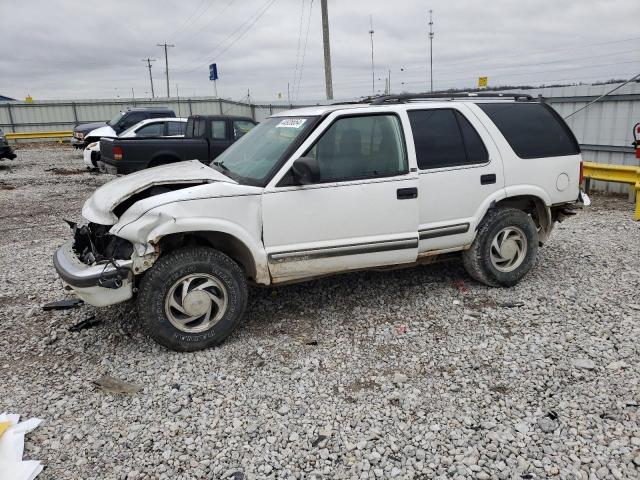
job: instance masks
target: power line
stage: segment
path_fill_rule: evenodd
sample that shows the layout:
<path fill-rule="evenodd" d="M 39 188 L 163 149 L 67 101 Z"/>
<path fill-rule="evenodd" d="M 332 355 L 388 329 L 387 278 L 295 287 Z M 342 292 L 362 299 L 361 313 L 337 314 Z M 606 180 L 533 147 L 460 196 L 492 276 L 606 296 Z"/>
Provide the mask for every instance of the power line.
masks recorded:
<path fill-rule="evenodd" d="M 296 57 L 296 61 L 294 69 L 293 82 L 293 90 L 295 91 L 298 74 L 299 59 L 300 55 L 301 40 L 304 20 L 304 10 L 305 0 L 301 0 L 301 8 L 299 28 L 299 32 L 297 44 Z"/>
<path fill-rule="evenodd" d="M 270 0 L 265 7 L 253 20 L 243 32 L 237 37 L 226 47 L 224 49 L 217 53 L 217 57 L 221 56 L 225 53 L 242 38 L 243 38 L 246 33 L 250 31 L 253 27 L 262 17 L 277 0 Z"/>
<path fill-rule="evenodd" d="M 296 101 L 299 97 L 300 84 L 302 80 L 303 71 L 306 53 L 307 46 L 309 37 L 310 28 L 313 3 L 314 0 L 311 0 L 309 10 L 309 15 L 307 25 L 306 37 L 303 50 L 300 68 L 299 77 L 296 93 Z"/>
<path fill-rule="evenodd" d="M 586 68 L 599 67 L 614 66 L 627 64 L 640 63 L 640 60 L 630 61 L 612 63 L 598 64 L 592 64 L 583 66 L 575 67 L 571 67 L 558 69 L 537 71 L 531 72 L 507 73 L 500 74 L 502 77 L 529 76 L 538 74 L 543 73 L 551 73 L 584 69 Z M 466 79 L 470 77 L 457 77 L 459 78 L 447 79 L 450 81 L 455 80 Z M 418 80 L 406 82 L 409 83 L 417 83 Z"/>
<path fill-rule="evenodd" d="M 188 36 L 183 38 L 183 40 L 194 37 L 198 35 L 207 27 L 216 20 L 220 18 L 226 11 L 236 0 L 230 0 L 218 13 L 218 14 L 211 19 L 200 27 L 200 29 L 194 31 Z"/>
<path fill-rule="evenodd" d="M 575 49 L 621 43 L 640 40 L 640 37 L 633 37 L 629 38 L 611 41 L 586 44 L 579 44 L 569 47 L 549 49 L 530 52 L 516 52 L 504 55 L 501 55 L 501 58 L 508 58 L 516 56 L 529 56 L 575 50 Z M 477 54 L 473 54 L 474 59 L 468 59 L 455 62 L 445 62 L 439 65 L 448 66 L 452 66 L 465 64 L 469 63 L 478 62 Z M 413 67 L 409 66 L 409 70 Z"/>
<path fill-rule="evenodd" d="M 275 2 L 277 0 L 268 0 L 264 3 L 262 8 L 254 18 L 249 18 L 244 22 L 223 40 L 213 47 L 210 54 L 207 54 L 198 61 L 199 63 L 202 58 L 209 58 L 218 57 L 227 51 L 252 28 L 257 22 Z M 222 45 L 235 36 L 239 31 L 240 33 L 229 45 L 214 55 L 214 52 Z M 190 73 L 208 63 L 208 61 L 205 63 L 201 63 L 196 66 L 195 67 L 185 71 L 185 73 Z M 241 32 L 242 28 L 248 26 L 245 30 Z"/>
<path fill-rule="evenodd" d="M 207 0 L 201 0 L 201 1 L 196 8 L 187 18 L 182 24 L 167 37 L 174 39 L 177 34 L 185 29 L 196 21 L 195 15 L 205 3 Z M 207 13 L 206 12 L 215 1 L 216 0 L 212 0 L 208 7 L 201 14 Z M 189 22 L 193 19 L 193 22 Z"/>
<path fill-rule="evenodd" d="M 637 53 L 637 49 L 623 51 L 611 52 L 601 54 L 575 58 L 563 59 L 541 62 L 501 65 L 485 65 L 482 67 L 484 71 L 488 71 L 497 69 L 501 69 L 519 67 L 537 66 L 558 63 L 566 63 L 584 60 L 589 60 L 594 58 L 607 57 L 629 53 Z M 469 67 L 463 69 L 447 70 L 445 66 L 444 71 L 446 73 L 455 73 L 469 70 Z"/>

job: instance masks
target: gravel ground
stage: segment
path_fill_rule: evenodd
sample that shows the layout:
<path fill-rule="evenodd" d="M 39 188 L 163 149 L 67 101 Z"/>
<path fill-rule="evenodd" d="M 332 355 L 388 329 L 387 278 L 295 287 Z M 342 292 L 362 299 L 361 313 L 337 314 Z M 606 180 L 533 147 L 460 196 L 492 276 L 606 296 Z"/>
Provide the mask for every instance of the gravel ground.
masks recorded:
<path fill-rule="evenodd" d="M 42 418 L 46 421 L 27 437 L 25 457 L 42 460 L 47 466 L 39 479 L 182 479 L 319 478 L 640 479 L 640 223 L 632 221 L 632 206 L 620 198 L 595 196 L 593 208 L 558 226 L 531 274 L 514 289 L 492 289 L 471 281 L 457 261 L 399 271 L 356 273 L 275 289 L 252 289 L 246 321 L 220 348 L 189 354 L 166 351 L 141 334 L 131 304 L 100 310 L 87 306 L 67 311 L 42 312 L 41 304 L 65 297 L 50 260 L 54 249 L 70 236 L 62 218 L 78 220 L 83 199 L 110 177 L 84 172 L 80 154 L 65 146 L 20 148 L 18 160 L 0 162 L 0 264 L 3 270 L 0 285 L 0 409 Z M 131 394 L 108 392 L 94 383 L 105 374 L 140 385 L 142 390 Z M 73 334 L 67 328 L 94 314 L 100 325 Z"/>

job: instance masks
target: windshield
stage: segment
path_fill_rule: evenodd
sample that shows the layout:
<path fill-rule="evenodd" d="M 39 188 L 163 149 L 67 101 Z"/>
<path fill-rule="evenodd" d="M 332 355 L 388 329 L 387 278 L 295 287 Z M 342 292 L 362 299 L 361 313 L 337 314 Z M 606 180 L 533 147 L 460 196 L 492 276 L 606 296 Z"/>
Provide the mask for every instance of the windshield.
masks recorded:
<path fill-rule="evenodd" d="M 122 117 L 125 113 L 126 112 L 118 112 L 114 117 L 107 122 L 107 126 L 108 125 L 112 126 L 117 124 L 118 122 Z"/>
<path fill-rule="evenodd" d="M 223 174 L 246 179 L 251 183 L 262 183 L 277 164 L 289 147 L 309 129 L 313 123 L 312 117 L 273 117 L 265 120 L 252 129 L 212 162 L 212 166 L 218 168 Z"/>

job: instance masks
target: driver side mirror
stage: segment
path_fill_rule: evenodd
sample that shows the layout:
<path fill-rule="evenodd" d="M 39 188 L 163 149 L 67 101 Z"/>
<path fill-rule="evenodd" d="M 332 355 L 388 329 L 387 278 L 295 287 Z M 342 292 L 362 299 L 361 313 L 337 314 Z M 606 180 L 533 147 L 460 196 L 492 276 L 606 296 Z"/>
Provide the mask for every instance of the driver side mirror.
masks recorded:
<path fill-rule="evenodd" d="M 292 164 L 292 171 L 294 179 L 298 184 L 303 185 L 317 183 L 320 179 L 320 172 L 317 159 L 312 157 L 300 157 Z"/>

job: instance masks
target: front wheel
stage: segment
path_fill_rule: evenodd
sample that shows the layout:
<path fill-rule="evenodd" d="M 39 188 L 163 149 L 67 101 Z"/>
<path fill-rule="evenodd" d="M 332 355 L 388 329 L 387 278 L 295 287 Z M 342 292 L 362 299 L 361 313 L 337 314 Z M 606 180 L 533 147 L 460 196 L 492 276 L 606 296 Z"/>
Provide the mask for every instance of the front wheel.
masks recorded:
<path fill-rule="evenodd" d="M 489 212 L 480 225 L 475 239 L 470 249 L 463 252 L 463 263 L 469 275 L 478 281 L 491 286 L 502 286 L 507 287 L 515 285 L 529 272 L 534 265 L 538 249 L 538 236 L 536 226 L 531 216 L 521 210 L 510 208 L 498 208 Z"/>
<path fill-rule="evenodd" d="M 242 320 L 247 303 L 248 293 L 246 278 L 241 268 L 229 257 L 218 251 L 203 247 L 179 249 L 161 258 L 145 275 L 141 282 L 138 298 L 138 313 L 146 331 L 154 340 L 170 349 L 178 351 L 194 351 L 218 345 L 226 339 Z"/>

